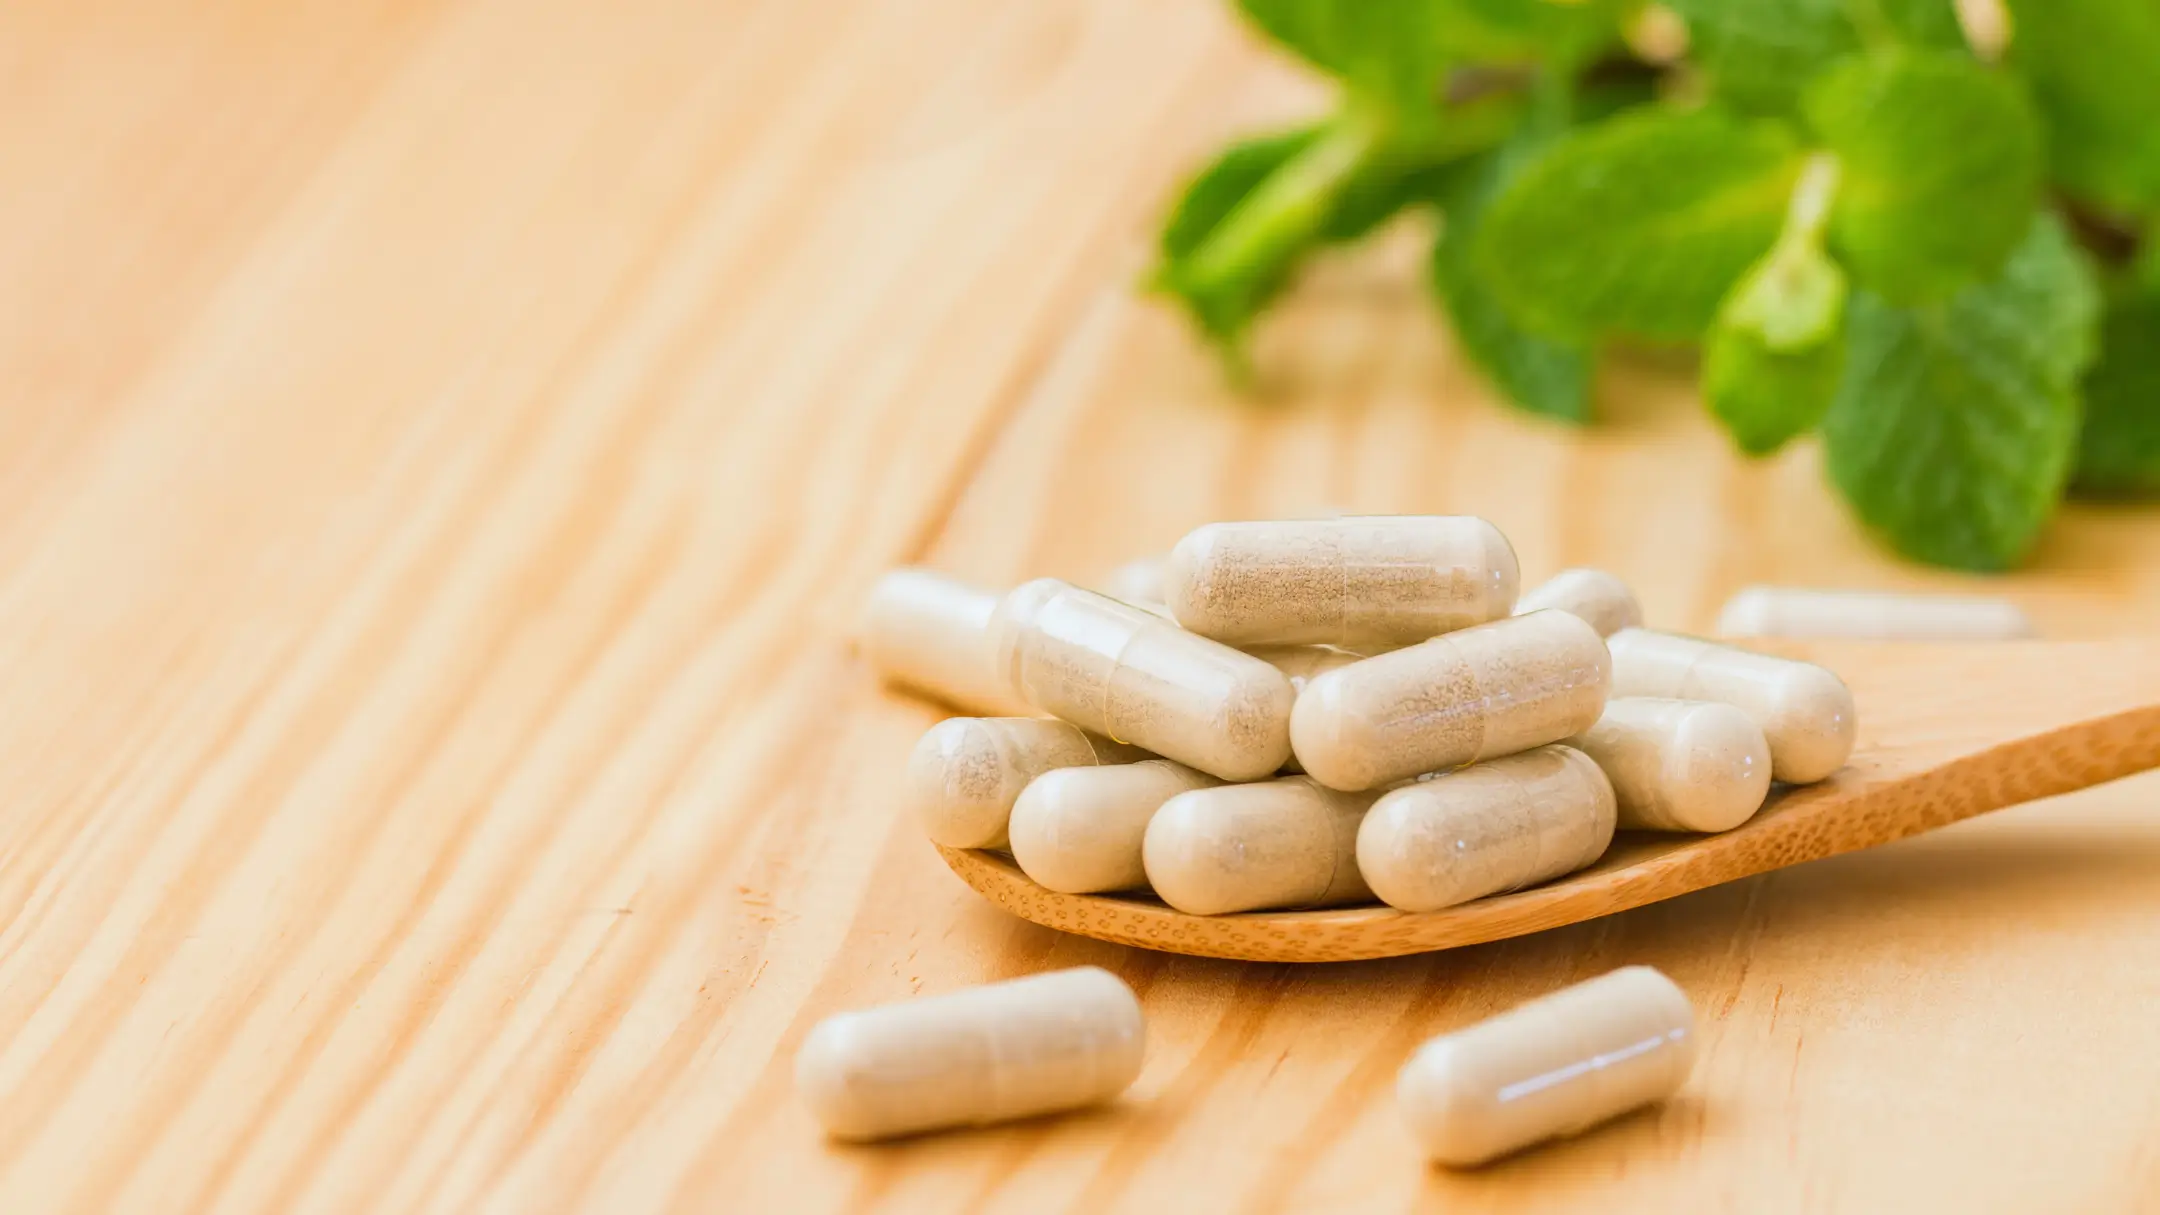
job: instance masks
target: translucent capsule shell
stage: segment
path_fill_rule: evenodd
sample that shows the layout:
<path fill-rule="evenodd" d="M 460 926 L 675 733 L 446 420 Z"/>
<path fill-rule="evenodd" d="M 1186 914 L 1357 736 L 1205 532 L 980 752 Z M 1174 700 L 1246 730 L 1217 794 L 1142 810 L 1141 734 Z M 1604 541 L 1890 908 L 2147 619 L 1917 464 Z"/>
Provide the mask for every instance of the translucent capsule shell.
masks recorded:
<path fill-rule="evenodd" d="M 1086 966 L 840 1015 L 821 1021 L 806 1038 L 795 1060 L 796 1090 L 831 1136 L 845 1140 L 872 1140 L 950 1127 L 987 1124 L 1106 1102 L 1125 1090 L 1138 1075 L 1144 1058 L 1145 1024 L 1138 1001 L 1127 984 L 1100 968 Z"/>
<path fill-rule="evenodd" d="M 1694 1013 L 1683 991 L 1655 969 L 1633 965 L 1560 991 L 1424 1044 L 1402 1069 L 1397 1082 L 1397 1107 L 1431 1158 L 1453 1167 L 1476 1166 L 1535 1143 L 1574 1134 L 1638 1107 L 1667 1098 L 1684 1086 L 1697 1052 Z"/>
<path fill-rule="evenodd" d="M 1313 678 L 1297 697 L 1290 732 L 1297 761 L 1308 774 L 1334 789 L 1361 790 L 1561 740 L 1590 727 L 1602 709 L 1610 680 L 1610 661 L 1604 644 L 1589 624 L 1566 612 L 1544 611 L 1471 628 L 1358 662 Z"/>
<path fill-rule="evenodd" d="M 1752 586 L 1737 592 L 1724 606 L 1714 631 L 1725 636 L 1749 636 L 1929 641 L 1982 641 L 2023 639 L 2034 636 L 2033 623 L 2016 604 L 1998 598 Z"/>
<path fill-rule="evenodd" d="M 1009 814 L 1026 786 L 1041 774 L 1060 768 L 1130 763 L 1149 758 L 1146 752 L 1093 735 L 1069 723 L 1042 718 L 950 718 L 925 732 L 909 757 L 908 780 L 910 800 L 927 836 L 936 843 L 955 848 L 1000 848 L 1007 845 Z"/>
<path fill-rule="evenodd" d="M 1814 664 L 1764 655 L 1692 637 L 1630 628 L 1607 639 L 1613 660 L 1613 695 L 1718 701 L 1745 711 L 1764 733 L 1770 749 L 1774 779 L 1806 784 L 1824 779 L 1842 767 L 1853 749 L 1857 726 L 1856 708 L 1849 688 L 1832 672 Z"/>
<path fill-rule="evenodd" d="M 1549 880 L 1595 863 L 1609 845 L 1617 822 L 1613 788 L 1597 765 L 1579 750 L 1555 745 L 1481 763 L 1393 790 L 1376 800 L 1358 832 L 1356 851 L 1359 870 L 1380 900 L 1406 911 L 1430 911 Z"/>
<path fill-rule="evenodd" d="M 991 632 L 998 665 L 1016 692 L 1040 710 L 1226 780 L 1255 780 L 1275 773 L 1289 756 L 1288 721 L 1294 693 L 1287 677 L 1264 661 L 1183 630 L 1157 615 L 1053 579 L 1038 579 L 1009 593 L 993 615 Z"/>
<path fill-rule="evenodd" d="M 1767 739 L 1751 718 L 1735 706 L 1714 702 L 1642 697 L 1619 697 L 1609 700 L 1597 724 L 1568 742 L 1594 759 L 1613 783 L 1622 829 L 1717 833 L 1739 826 L 1760 810 L 1770 788 L 1772 763 Z"/>
<path fill-rule="evenodd" d="M 1274 908 L 1314 907 L 1366 901 L 1372 893 L 1359 873 L 1355 858 L 1357 827 L 1373 797 L 1330 790 L 1302 776 L 1267 782 L 1224 786 L 1181 794 L 1164 803 L 1148 824 L 1142 853 L 1149 884 L 1166 903 L 1183 912 L 1205 915 Z"/>
<path fill-rule="evenodd" d="M 905 567 L 885 574 L 872 589 L 861 624 L 861 644 L 865 657 L 882 679 L 968 712 L 995 715 L 1022 715 L 1029 710 L 995 672 L 987 628 L 999 600 L 998 594 L 929 570 Z"/>
<path fill-rule="evenodd" d="M 1565 570 L 1522 594 L 1514 609 L 1517 616 L 1548 609 L 1566 611 L 1589 623 L 1601 636 L 1608 636 L 1621 629 L 1640 626 L 1643 622 L 1642 610 L 1631 588 L 1617 576 L 1596 568 L 1578 567 Z"/>
<path fill-rule="evenodd" d="M 1215 778 L 1169 760 L 1153 759 L 1130 764 L 1093 767 L 1071 767 L 1043 773 L 1026 786 L 1012 809 L 1009 831 L 1011 852 L 1023 871 L 1040 886 L 1063 894 L 1139 889 L 1147 885 L 1142 849 L 1148 824 L 1162 805 L 1179 794 L 1219 784 Z"/>
<path fill-rule="evenodd" d="M 1466 516 L 1353 516 L 1325 520 L 1215 523 L 1194 530 L 1174 547 L 1164 571 L 1164 589 L 1171 611 L 1186 629 L 1235 645 L 1326 644 L 1353 648 L 1404 645 L 1505 616 L 1515 602 L 1520 572 L 1512 549 L 1500 532 L 1484 519 Z"/>

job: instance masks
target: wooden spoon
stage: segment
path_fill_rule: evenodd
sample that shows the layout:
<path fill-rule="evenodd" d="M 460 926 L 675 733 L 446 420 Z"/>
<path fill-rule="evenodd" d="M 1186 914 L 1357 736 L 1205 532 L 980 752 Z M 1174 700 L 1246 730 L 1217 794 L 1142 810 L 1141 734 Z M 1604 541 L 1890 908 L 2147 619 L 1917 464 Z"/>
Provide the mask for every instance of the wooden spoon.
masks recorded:
<path fill-rule="evenodd" d="M 2006 806 L 2084 788 L 2160 765 L 2160 638 L 2082 643 L 2017 642 L 1947 645 L 1900 643 L 1792 643 L 1763 647 L 1821 663 L 1840 673 L 1856 693 L 1859 741 L 1849 765 L 1824 783 L 1780 790 L 1752 820 L 1733 831 L 1709 836 L 1622 834 L 1597 865 L 1546 885 L 1427 913 L 1407 913 L 1383 906 L 1206 916 L 1182 914 L 1146 896 L 1079 896 L 1054 893 L 1035 885 L 1008 858 L 978 851 L 940 849 L 953 871 L 993 903 L 1035 923 L 1103 940 L 1178 953 L 1256 961 L 1321 962 L 1396 956 L 1490 941 L 1583 921 L 1775 869 L 1894 841 Z"/>

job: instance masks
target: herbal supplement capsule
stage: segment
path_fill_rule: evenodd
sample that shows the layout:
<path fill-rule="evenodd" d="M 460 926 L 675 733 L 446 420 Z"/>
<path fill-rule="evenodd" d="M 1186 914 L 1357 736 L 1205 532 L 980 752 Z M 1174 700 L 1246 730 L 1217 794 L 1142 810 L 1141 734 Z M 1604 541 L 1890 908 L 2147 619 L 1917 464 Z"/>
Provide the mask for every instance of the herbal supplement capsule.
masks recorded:
<path fill-rule="evenodd" d="M 996 714 L 1026 713 L 1027 709 L 994 673 L 986 628 L 999 597 L 993 593 L 928 570 L 904 567 L 885 574 L 872 590 L 862 624 L 862 646 L 867 659 L 882 678 L 968 711 Z"/>
<path fill-rule="evenodd" d="M 795 1062 L 796 1089 L 830 1135 L 847 1140 L 871 1140 L 955 1126 L 982 1125 L 1106 1102 L 1125 1090 L 1141 1071 L 1146 1026 L 1137 999 L 1126 984 L 1100 967 L 1080 967 L 834 1016 L 818 1023 L 801 1046 Z"/>
<path fill-rule="evenodd" d="M 1835 674 L 1817 665 L 1759 654 L 1692 637 L 1631 628 L 1608 638 L 1613 666 L 1613 693 L 1617 696 L 1646 696 L 1716 701 L 1737 706 L 1757 724 L 1768 741 L 1775 780 L 1806 784 L 1826 778 L 1843 765 L 1852 750 L 1856 729 L 1856 712 L 1851 692 Z"/>
<path fill-rule="evenodd" d="M 1929 641 L 1975 641 L 2023 639 L 2035 635 L 2031 622 L 2016 604 L 1996 598 L 1750 586 L 1733 595 L 1722 610 L 1714 631 L 1727 636 L 1807 637 Z"/>
<path fill-rule="evenodd" d="M 1586 621 L 1602 636 L 1608 636 L 1622 628 L 1637 627 L 1643 623 L 1641 608 L 1631 589 L 1619 578 L 1605 571 L 1585 567 L 1564 570 L 1523 594 L 1515 606 L 1515 614 L 1523 615 L 1536 610 L 1555 609 L 1568 612 Z"/>
<path fill-rule="evenodd" d="M 1065 722 L 1039 718 L 951 718 L 932 727 L 918 742 L 909 760 L 908 782 L 916 813 L 931 841 L 955 848 L 997 848 L 1006 846 L 1008 818 L 1023 789 L 1039 775 L 1055 769 L 1129 763 L 1148 758 L 1144 751 L 1095 736 Z"/>
<path fill-rule="evenodd" d="M 1214 914 L 1274 908 L 1314 907 L 1368 901 L 1372 893 L 1357 869 L 1355 854 L 1358 825 L 1373 797 L 1330 790 L 1305 777 L 1289 777 L 1263 783 L 1230 785 L 1180 794 L 1162 805 L 1147 826 L 1142 853 L 1149 884 L 1168 905 L 1190 914 Z"/>
<path fill-rule="evenodd" d="M 1406 911 L 1430 911 L 1549 880 L 1594 863 L 1610 844 L 1616 821 L 1615 794 L 1605 775 L 1586 754 L 1566 746 L 1553 745 L 1477 764 L 1393 790 L 1374 802 L 1357 835 L 1356 852 L 1359 870 L 1381 901 Z"/>
<path fill-rule="evenodd" d="M 1296 759 L 1310 776 L 1333 788 L 1356 791 L 1564 739 L 1593 725 L 1604 705 L 1611 667 L 1604 643 L 1589 624 L 1567 612 L 1543 611 L 1450 633 L 1419 645 L 1370 658 L 1311 679 L 1297 699 L 1290 726 Z"/>
<path fill-rule="evenodd" d="M 1771 780 L 1771 760 L 1768 742 L 1753 720 L 1735 706 L 1716 702 L 1640 697 L 1620 697 L 1609 700 L 1597 724 L 1568 742 L 1591 757 L 1612 781 L 1621 829 L 1720 833 L 1750 819 L 1765 801 Z"/>
<path fill-rule="evenodd" d="M 1215 778 L 1169 760 L 1153 759 L 1130 764 L 1066 768 L 1041 774 L 1026 786 L 1012 809 L 1009 830 L 1011 851 L 1024 872 L 1041 887 L 1061 893 L 1085 893 L 1143 888 L 1147 885 L 1142 849 L 1148 823 L 1163 804 L 1178 794 L 1219 784 Z"/>
<path fill-rule="evenodd" d="M 1422 1045 L 1398 1075 L 1397 1105 L 1432 1159 L 1456 1167 L 1477 1165 L 1532 1144 L 1574 1134 L 1630 1110 L 1669 1097 L 1685 1083 L 1696 1053 L 1694 1014 L 1684 992 L 1652 967 L 1630 966 L 1546 996 Z"/>
<path fill-rule="evenodd" d="M 1492 523 L 1470 516 L 1353 516 L 1327 520 L 1215 523 L 1193 530 L 1172 550 L 1164 574 L 1164 588 L 1171 611 L 1186 629 L 1235 645 L 1324 644 L 1350 647 L 1403 645 L 1506 616 L 1515 602 L 1519 573 L 1514 551 Z"/>
<path fill-rule="evenodd" d="M 1161 604 L 1165 602 L 1164 575 L 1167 557 L 1153 556 L 1134 560 L 1118 567 L 1103 581 L 1102 592 L 1112 598 L 1131 604 Z"/>
<path fill-rule="evenodd" d="M 1289 756 L 1288 719 L 1294 694 L 1287 678 L 1266 662 L 1189 632 L 1152 613 L 1047 577 L 1022 585 L 1006 597 L 992 617 L 991 633 L 998 666 L 1018 693 L 1046 712 L 1226 780 L 1255 780 L 1274 774 Z"/>

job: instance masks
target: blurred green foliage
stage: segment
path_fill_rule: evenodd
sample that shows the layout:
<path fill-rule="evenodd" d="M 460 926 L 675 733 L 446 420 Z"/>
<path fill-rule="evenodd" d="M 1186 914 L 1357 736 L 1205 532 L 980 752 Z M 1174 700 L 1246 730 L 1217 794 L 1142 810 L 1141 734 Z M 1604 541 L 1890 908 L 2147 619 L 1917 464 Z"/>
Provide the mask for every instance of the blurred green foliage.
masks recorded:
<path fill-rule="evenodd" d="M 1921 561 L 1988 571 L 2017 563 L 2068 490 L 2124 497 L 2160 493 L 2160 239 L 2147 239 L 2160 212 L 2160 0 L 1998 0 L 2007 40 L 1964 28 L 1952 0 L 1292 0 L 1239 0 L 1255 28 L 1340 86 L 1334 110 L 1301 127 L 1239 141 L 1194 175 L 1165 224 L 1152 286 L 1177 300 L 1239 370 L 1248 329 L 1308 261 L 1407 210 L 1436 214 L 1429 282 L 1465 356 L 1522 409 L 1571 424 L 1593 421 L 1596 353 L 1612 340 L 1702 344 L 1704 400 L 1743 452 L 1761 456 L 1810 431 L 1821 434 L 1828 473 L 1861 520 L 1898 550 Z"/>

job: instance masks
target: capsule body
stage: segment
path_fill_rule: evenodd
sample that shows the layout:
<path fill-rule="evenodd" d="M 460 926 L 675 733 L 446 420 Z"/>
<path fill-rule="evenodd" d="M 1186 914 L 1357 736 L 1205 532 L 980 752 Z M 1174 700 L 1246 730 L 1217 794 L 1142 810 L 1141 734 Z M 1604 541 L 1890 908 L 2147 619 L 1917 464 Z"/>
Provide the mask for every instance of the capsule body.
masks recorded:
<path fill-rule="evenodd" d="M 955 848 L 1001 848 L 1007 845 L 1009 815 L 1024 788 L 1042 773 L 1061 768 L 1132 763 L 1149 757 L 1144 751 L 1096 736 L 1066 722 L 1042 718 L 954 718 L 938 723 L 922 736 L 911 755 L 908 770 L 910 798 L 927 835 L 936 843 Z"/>
<path fill-rule="evenodd" d="M 1765 801 L 1772 777 L 1768 741 L 1750 717 L 1734 706 L 1717 702 L 1618 696 L 1608 701 L 1599 722 L 1569 743 L 1590 756 L 1610 779 L 1616 795 L 1619 826 L 1625 829 L 1719 833 L 1749 820 Z"/>
<path fill-rule="evenodd" d="M 1544 611 L 1467 629 L 1359 662 L 1313 678 L 1297 698 L 1290 730 L 1297 761 L 1309 775 L 1335 789 L 1361 790 L 1564 739 L 1589 727 L 1601 712 L 1610 680 L 1610 662 L 1603 642 L 1589 624 L 1566 612 Z"/>
<path fill-rule="evenodd" d="M 999 599 L 996 594 L 926 569 L 904 568 L 886 573 L 872 589 L 861 626 L 861 644 L 866 658 L 883 679 L 969 712 L 996 715 L 1025 714 L 1031 710 L 1005 686 L 993 667 L 987 627 Z"/>
<path fill-rule="evenodd" d="M 1128 1087 L 1141 1069 L 1146 1028 L 1138 1002 L 1127 984 L 1100 968 L 1084 966 L 830 1017 L 814 1027 L 795 1058 L 796 1089 L 830 1135 L 843 1140 L 871 1140 L 954 1126 L 981 1125 L 1109 1101 Z"/>
<path fill-rule="evenodd" d="M 1565 989 L 1422 1045 L 1398 1075 L 1397 1103 L 1411 1129 L 1433 1159 L 1454 1167 L 1477 1165 L 1532 1144 L 1577 1133 L 1629 1110 L 1669 1097 L 1685 1083 L 1696 1053 L 1695 1016 L 1684 992 L 1652 967 L 1630 966 Z"/>
<path fill-rule="evenodd" d="M 1515 555 L 1502 534 L 1485 520 L 1467 516 L 1354 516 L 1323 520 L 1216 523 L 1193 530 L 1175 547 L 1164 570 L 1164 590 L 1171 609 L 1184 628 L 1236 645 L 1304 644 L 1401 646 L 1505 616 L 1514 603 L 1520 578 Z"/>
<path fill-rule="evenodd" d="M 1587 567 L 1566 569 L 1522 594 L 1515 607 L 1515 614 L 1520 615 L 1539 610 L 1554 609 L 1568 612 L 1588 622 L 1601 636 L 1609 636 L 1620 629 L 1640 626 L 1643 621 L 1642 611 L 1634 594 L 1625 582 L 1609 572 Z"/>
<path fill-rule="evenodd" d="M 1294 694 L 1288 679 L 1266 662 L 1184 630 L 1151 613 L 1053 579 L 1037 579 L 1011 592 L 994 612 L 991 629 L 998 665 L 1016 692 L 1043 711 L 1226 780 L 1254 780 L 1273 774 L 1289 756 L 1288 719 Z"/>
<path fill-rule="evenodd" d="M 1719 701 L 1742 709 L 1764 733 L 1770 749 L 1774 779 L 1803 784 L 1824 779 L 1841 767 L 1851 753 L 1856 732 L 1856 712 L 1851 692 L 1835 674 L 1817 665 L 1758 654 L 1696 638 L 1631 628 L 1608 638 L 1613 664 L 1613 695 Z"/>
<path fill-rule="evenodd" d="M 1356 844 L 1359 870 L 1380 900 L 1407 911 L 1430 911 L 1549 880 L 1594 863 L 1609 845 L 1617 822 L 1613 787 L 1592 759 L 1571 747 L 1553 745 L 1473 765 L 1393 790 L 1377 800 L 1363 821 Z"/>
<path fill-rule="evenodd" d="M 1009 831 L 1011 851 L 1024 872 L 1039 885 L 1062 894 L 1138 889 L 1148 885 L 1142 851 L 1148 823 L 1163 804 L 1179 794 L 1220 784 L 1215 778 L 1170 760 L 1152 759 L 1129 764 L 1067 768 L 1043 773 L 1027 785 L 1012 808 Z"/>
<path fill-rule="evenodd" d="M 1190 914 L 1214 914 L 1275 908 L 1314 907 L 1366 901 L 1372 895 L 1356 864 L 1357 827 L 1373 797 L 1330 790 L 1303 776 L 1260 783 L 1223 786 L 1181 794 L 1164 803 L 1148 824 L 1144 842 L 1144 865 L 1149 883 L 1168 905 Z"/>
<path fill-rule="evenodd" d="M 2015 640 L 2034 636 L 2031 620 L 2013 603 L 1998 598 L 1750 586 L 1736 593 L 1723 608 L 1714 630 L 1721 635 L 1931 641 Z"/>

